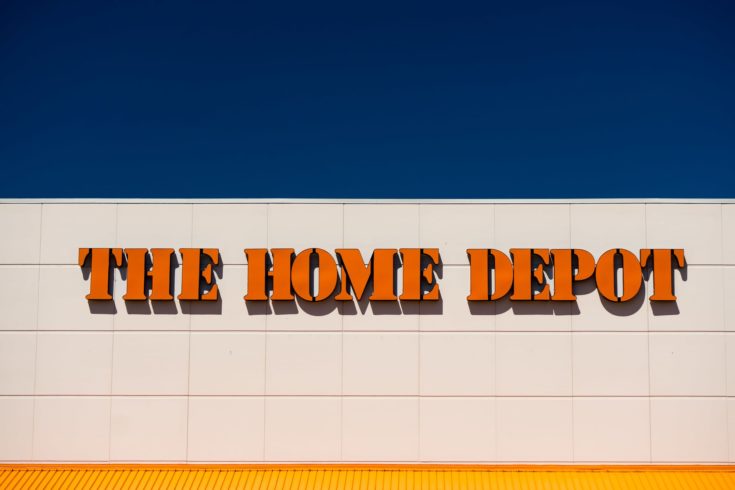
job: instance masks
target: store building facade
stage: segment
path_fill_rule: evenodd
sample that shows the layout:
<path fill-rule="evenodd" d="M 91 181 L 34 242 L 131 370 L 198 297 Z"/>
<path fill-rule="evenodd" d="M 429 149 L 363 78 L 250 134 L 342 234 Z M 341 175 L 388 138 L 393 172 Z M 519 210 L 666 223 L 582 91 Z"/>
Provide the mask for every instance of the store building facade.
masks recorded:
<path fill-rule="evenodd" d="M 729 464 L 735 460 L 735 202 L 718 200 L 461 201 L 167 200 L 4 200 L 0 205 L 0 456 L 3 463 L 230 463 L 663 464 Z M 560 296 L 565 280 L 576 299 Z M 95 289 L 111 299 L 86 299 Z M 110 262 L 94 271 L 93 257 Z M 347 264 L 345 250 L 361 260 Z M 153 299 L 158 282 L 158 292 L 172 299 Z M 267 299 L 255 295 L 261 284 Z M 286 297 L 272 298 L 278 287 Z"/>

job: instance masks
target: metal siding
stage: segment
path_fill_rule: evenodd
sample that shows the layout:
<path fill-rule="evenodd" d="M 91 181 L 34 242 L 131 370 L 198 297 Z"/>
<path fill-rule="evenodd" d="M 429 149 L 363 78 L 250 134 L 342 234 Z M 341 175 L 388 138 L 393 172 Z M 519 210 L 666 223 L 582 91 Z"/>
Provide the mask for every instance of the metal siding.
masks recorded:
<path fill-rule="evenodd" d="M 242 488 L 252 490 L 310 490 L 319 489 L 400 490 L 479 490 L 502 489 L 516 490 L 565 489 L 583 490 L 652 489 L 681 490 L 704 489 L 735 489 L 735 467 L 648 467 L 573 467 L 539 468 L 517 467 L 493 468 L 431 467 L 427 468 L 375 467 L 229 467 L 210 466 L 202 467 L 152 466 L 101 466 L 91 467 L 46 465 L 48 466 L 0 466 L 0 489 L 113 489 L 120 490 L 193 489 L 216 489 Z"/>

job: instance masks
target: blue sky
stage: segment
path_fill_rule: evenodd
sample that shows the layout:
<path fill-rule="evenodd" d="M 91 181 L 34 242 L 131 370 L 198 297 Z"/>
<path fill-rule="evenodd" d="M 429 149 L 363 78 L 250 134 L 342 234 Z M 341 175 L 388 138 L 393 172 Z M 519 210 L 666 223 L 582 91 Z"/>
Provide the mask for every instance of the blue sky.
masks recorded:
<path fill-rule="evenodd" d="M 284 197 L 527 198 L 624 197 L 735 197 L 735 3 L 730 2 L 400 2 L 378 3 L 180 2 L 0 2 L 0 197 Z"/>

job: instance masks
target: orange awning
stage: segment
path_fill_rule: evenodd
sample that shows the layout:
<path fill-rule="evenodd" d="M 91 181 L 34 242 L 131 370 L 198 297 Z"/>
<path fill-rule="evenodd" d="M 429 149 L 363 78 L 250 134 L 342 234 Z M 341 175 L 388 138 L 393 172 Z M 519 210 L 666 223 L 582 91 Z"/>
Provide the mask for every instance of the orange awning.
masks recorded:
<path fill-rule="evenodd" d="M 288 465 L 268 466 L 168 465 L 0 465 L 0 489 L 148 489 L 201 489 L 304 490 L 319 489 L 394 490 L 527 489 L 531 490 L 552 489 L 603 489 L 607 490 L 622 489 L 714 489 L 735 490 L 735 466 L 616 467 L 516 466 L 484 467 L 454 466 L 388 466 Z"/>

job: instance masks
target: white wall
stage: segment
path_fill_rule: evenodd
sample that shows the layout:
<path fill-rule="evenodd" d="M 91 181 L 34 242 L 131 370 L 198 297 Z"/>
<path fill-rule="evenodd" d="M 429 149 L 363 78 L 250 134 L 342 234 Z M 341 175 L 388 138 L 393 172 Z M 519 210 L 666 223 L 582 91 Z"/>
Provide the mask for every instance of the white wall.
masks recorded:
<path fill-rule="evenodd" d="M 328 461 L 551 462 L 735 462 L 735 203 L 656 203 L 558 204 L 359 204 L 355 203 L 293 204 L 96 204 L 0 203 L 0 461 Z M 580 296 L 576 305 L 480 304 L 470 308 L 466 300 L 469 282 L 465 248 L 582 247 L 597 255 L 610 248 L 684 247 L 688 263 L 685 281 L 677 271 L 677 304 L 653 309 L 646 299 L 608 311 L 595 291 Z M 360 248 L 366 254 L 378 247 L 439 247 L 444 261 L 440 304 L 366 305 L 326 304 L 272 308 L 244 304 L 246 266 L 243 247 Z M 76 262 L 78 247 L 219 247 L 223 261 L 221 313 L 212 304 L 125 305 L 117 273 L 114 304 L 91 307 L 84 298 L 89 286 Z"/>

